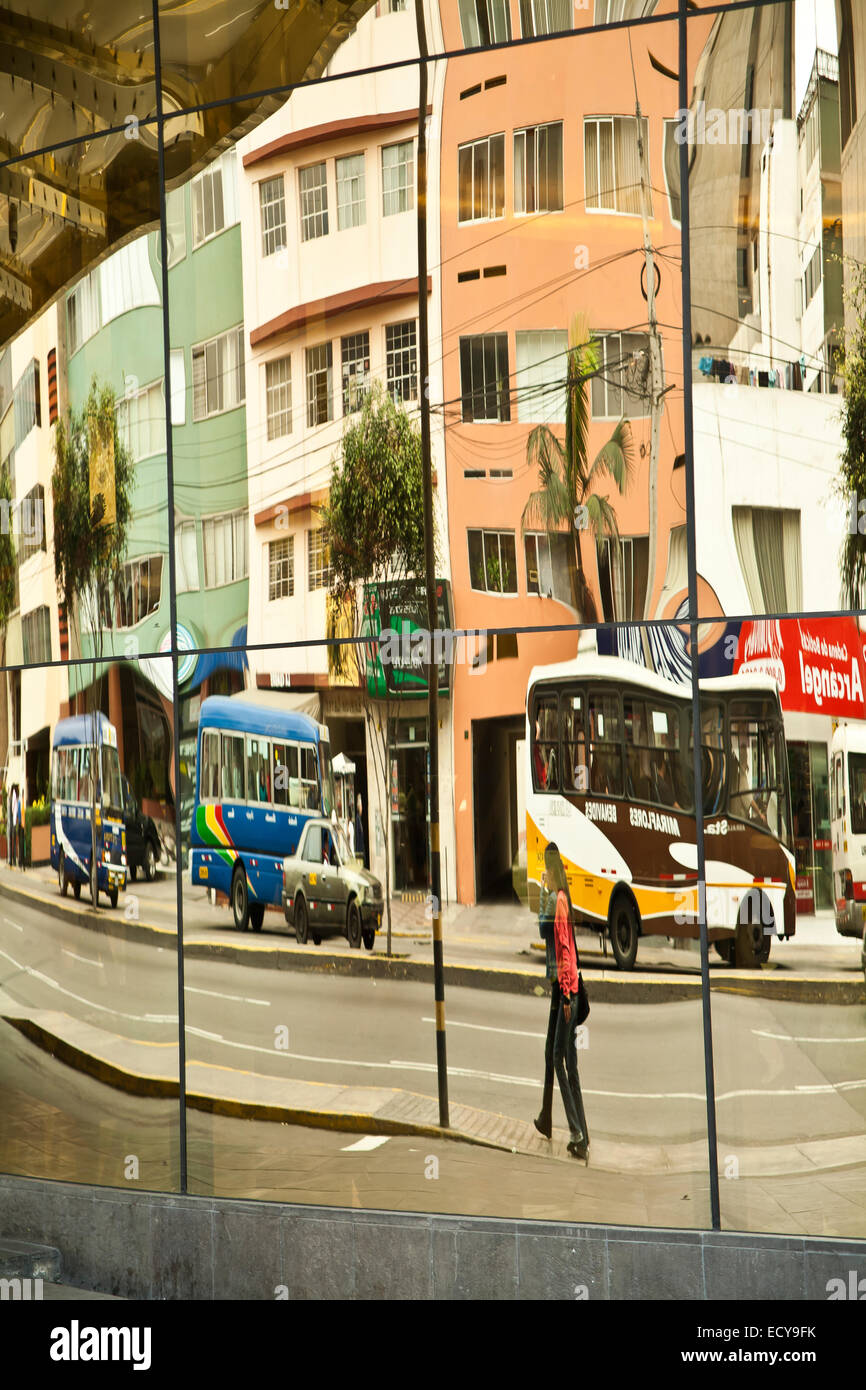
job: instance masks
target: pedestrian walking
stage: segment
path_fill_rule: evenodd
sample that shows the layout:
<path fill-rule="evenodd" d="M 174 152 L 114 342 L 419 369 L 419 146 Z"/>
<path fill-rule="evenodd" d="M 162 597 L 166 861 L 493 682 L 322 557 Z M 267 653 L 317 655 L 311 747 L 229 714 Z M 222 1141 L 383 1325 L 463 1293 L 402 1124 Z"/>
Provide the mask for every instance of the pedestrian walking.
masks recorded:
<path fill-rule="evenodd" d="M 20 869 L 24 872 L 25 864 L 25 842 L 24 819 L 24 792 L 22 788 L 17 799 L 17 840 L 18 862 Z"/>
<path fill-rule="evenodd" d="M 542 872 L 539 907 L 539 932 L 545 944 L 546 962 L 546 974 L 551 989 L 549 1015 L 545 1047 L 545 1069 L 542 1104 L 541 1110 L 534 1122 L 536 1129 L 547 1139 L 552 1139 L 552 1106 L 555 1071 L 553 1056 L 555 1035 L 560 1002 L 560 994 L 554 938 L 554 924 L 557 895 L 550 885 L 547 869 Z"/>
<path fill-rule="evenodd" d="M 356 858 L 361 861 L 365 868 L 368 868 L 366 842 L 362 817 L 363 809 L 362 797 L 359 792 L 356 799 L 356 808 L 354 828 L 354 850 Z"/>
<path fill-rule="evenodd" d="M 577 952 L 573 924 L 573 913 L 565 871 L 558 848 L 548 844 L 545 854 L 545 866 L 551 887 L 556 893 L 554 925 L 554 940 L 560 996 L 553 1048 L 554 1069 L 558 1080 L 571 1136 L 567 1150 L 576 1158 L 588 1158 L 589 1139 L 579 1080 L 576 1051 L 576 1014 L 579 985 Z"/>
<path fill-rule="evenodd" d="M 17 823 L 18 797 L 17 784 L 13 784 L 10 800 L 9 817 L 9 868 L 15 868 L 17 860 Z"/>

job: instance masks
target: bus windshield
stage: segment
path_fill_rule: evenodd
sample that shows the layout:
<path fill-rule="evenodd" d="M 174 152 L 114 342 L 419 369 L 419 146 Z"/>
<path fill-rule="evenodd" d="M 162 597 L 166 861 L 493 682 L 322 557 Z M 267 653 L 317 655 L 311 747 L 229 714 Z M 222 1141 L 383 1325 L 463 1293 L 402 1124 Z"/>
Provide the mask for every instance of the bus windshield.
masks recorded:
<path fill-rule="evenodd" d="M 319 752 L 321 772 L 322 796 L 322 815 L 330 816 L 335 804 L 335 798 L 333 774 L 330 758 L 329 741 L 321 739 L 319 745 Z"/>
<path fill-rule="evenodd" d="M 729 707 L 729 732 L 728 749 L 729 773 L 728 810 L 731 815 L 750 822 L 785 841 L 790 838 L 790 824 L 784 738 L 781 723 L 766 699 L 732 701 Z"/>
<path fill-rule="evenodd" d="M 101 765 L 102 805 L 103 811 L 122 820 L 123 814 L 123 798 L 121 782 L 121 774 L 118 751 L 116 748 L 104 744 L 101 749 Z"/>
<path fill-rule="evenodd" d="M 866 754 L 848 752 L 849 778 L 849 791 L 852 834 L 859 835 L 866 834 Z"/>

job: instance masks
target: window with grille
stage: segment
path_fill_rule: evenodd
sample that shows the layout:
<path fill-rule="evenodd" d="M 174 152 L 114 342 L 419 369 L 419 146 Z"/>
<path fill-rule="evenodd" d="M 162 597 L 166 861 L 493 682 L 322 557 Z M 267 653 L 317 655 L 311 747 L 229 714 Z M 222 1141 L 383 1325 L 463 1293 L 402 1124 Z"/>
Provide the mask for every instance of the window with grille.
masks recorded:
<path fill-rule="evenodd" d="M 342 230 L 363 225 L 366 221 L 365 200 L 365 155 L 357 154 L 336 159 L 336 182 L 338 230 Z"/>
<path fill-rule="evenodd" d="M 459 222 L 496 219 L 504 216 L 504 193 L 505 177 L 504 134 L 497 134 L 460 146 L 458 150 L 458 177 L 459 189 L 458 218 Z"/>
<path fill-rule="evenodd" d="M 98 274 L 94 272 L 81 280 L 69 294 L 67 302 L 68 351 L 71 357 L 101 327 L 101 312 Z"/>
<path fill-rule="evenodd" d="M 268 570 L 269 574 L 268 589 L 269 601 L 294 596 L 294 537 L 289 536 L 269 543 L 268 554 Z"/>
<path fill-rule="evenodd" d="M 292 427 L 292 403 L 291 356 L 286 356 L 266 364 L 266 389 L 267 435 L 269 441 L 290 434 Z"/>
<path fill-rule="evenodd" d="M 323 162 L 299 171 L 299 180 L 301 219 L 301 240 L 305 241 L 329 234 L 327 197 L 326 166 Z"/>
<path fill-rule="evenodd" d="M 511 41 L 511 29 L 509 0 L 459 0 L 459 11 L 464 44 L 468 49 Z"/>
<path fill-rule="evenodd" d="M 387 388 L 396 404 L 410 400 L 416 400 L 418 396 L 417 364 L 416 324 L 414 320 L 386 326 L 386 360 Z"/>
<path fill-rule="evenodd" d="M 27 493 L 18 510 L 17 527 L 19 533 L 18 546 L 18 560 L 21 565 L 35 553 L 46 550 L 44 487 L 39 483 Z"/>
<path fill-rule="evenodd" d="M 587 210 L 604 210 L 636 215 L 641 215 L 641 180 L 636 121 L 633 116 L 587 117 L 584 122 L 585 206 Z M 645 148 L 648 137 L 647 117 L 642 117 L 642 136 Z M 652 215 L 651 191 L 647 188 L 647 214 Z"/>
<path fill-rule="evenodd" d="M 382 147 L 382 156 L 383 215 L 387 216 L 412 210 L 414 206 L 414 142 L 409 140 Z"/>
<path fill-rule="evenodd" d="M 551 597 L 565 604 L 573 604 L 573 579 L 576 569 L 574 547 L 570 534 L 541 532 L 526 534 L 524 543 L 527 579 L 527 592 L 545 597 Z"/>
<path fill-rule="evenodd" d="M 232 583 L 246 577 L 248 572 L 247 557 L 247 511 L 243 510 L 203 520 L 202 525 L 205 588 L 209 589 Z"/>
<path fill-rule="evenodd" d="M 166 452 L 166 430 L 165 409 L 162 382 L 157 382 L 142 390 L 119 401 L 116 407 L 116 414 L 119 438 L 125 446 L 134 462 Z"/>
<path fill-rule="evenodd" d="M 557 122 L 516 131 L 514 135 L 514 209 L 516 214 L 526 214 L 547 211 L 560 211 L 563 207 L 563 165 L 562 122 Z"/>
<path fill-rule="evenodd" d="M 605 537 L 596 543 L 601 602 L 605 621 L 629 622 L 643 619 L 648 576 L 649 537 L 636 536 L 615 538 Z"/>
<path fill-rule="evenodd" d="M 191 191 L 193 247 L 196 248 L 238 221 L 236 154 L 235 149 L 227 151 L 192 182 Z"/>
<path fill-rule="evenodd" d="M 497 593 L 518 593 L 517 577 L 515 533 L 510 531 L 493 531 L 469 529 L 467 533 L 468 537 L 470 576 L 471 587 L 476 590 Z"/>
<path fill-rule="evenodd" d="M 13 396 L 13 412 L 15 447 L 20 447 L 32 428 L 41 425 L 40 386 L 39 363 L 33 358 L 25 369 L 14 389 Z"/>
<path fill-rule="evenodd" d="M 332 358 L 332 344 L 328 342 L 306 350 L 307 416 L 308 427 L 313 427 L 333 420 Z"/>
<path fill-rule="evenodd" d="M 238 327 L 192 349 L 193 393 L 193 420 L 198 421 L 241 405 L 245 399 L 245 383 L 243 327 Z"/>
<path fill-rule="evenodd" d="M 463 422 L 488 420 L 504 422 L 511 419 L 509 381 L 507 333 L 471 336 L 460 339 L 461 386 Z"/>
<path fill-rule="evenodd" d="M 515 336 L 516 354 L 516 369 L 515 384 L 517 396 L 518 420 L 522 422 L 564 422 L 566 415 L 566 390 L 568 337 L 566 330 L 548 330 L 544 331 L 518 331 Z"/>
<path fill-rule="evenodd" d="M 44 605 L 23 616 L 22 623 L 23 649 L 23 660 L 26 665 L 48 663 L 52 660 L 50 625 L 50 609 Z"/>
<path fill-rule="evenodd" d="M 332 581 L 332 574 L 328 549 L 325 543 L 323 530 L 319 528 L 308 532 L 308 587 L 311 592 L 320 589 L 329 588 Z"/>
<path fill-rule="evenodd" d="M 364 331 L 343 338 L 341 343 L 342 365 L 342 388 L 343 414 L 348 415 L 360 409 L 369 387 L 370 369 L 369 331 Z"/>
<path fill-rule="evenodd" d="M 133 627 L 158 608 L 160 601 L 163 558 L 159 555 L 138 559 L 123 565 L 117 598 L 117 627 L 122 628 Z"/>
<path fill-rule="evenodd" d="M 259 183 L 259 190 L 263 256 L 270 256 L 287 245 L 284 176 L 281 174 Z"/>
<path fill-rule="evenodd" d="M 597 338 L 595 342 L 598 358 L 598 371 L 591 381 L 591 405 L 593 418 L 638 418 L 651 414 L 649 388 L 644 395 L 634 390 L 640 385 L 649 363 L 649 335 L 622 333 L 611 333 Z"/>

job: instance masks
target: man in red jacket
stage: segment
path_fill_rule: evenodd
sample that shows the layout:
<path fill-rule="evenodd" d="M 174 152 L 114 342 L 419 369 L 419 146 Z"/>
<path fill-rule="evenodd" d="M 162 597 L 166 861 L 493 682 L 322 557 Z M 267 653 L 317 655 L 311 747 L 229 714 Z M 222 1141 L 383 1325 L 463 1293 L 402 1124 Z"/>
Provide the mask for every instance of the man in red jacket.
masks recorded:
<path fill-rule="evenodd" d="M 577 956 L 572 921 L 572 912 L 565 871 L 558 849 L 549 845 L 545 853 L 545 865 L 551 886 L 557 894 L 553 934 L 560 991 L 560 1003 L 554 1039 L 553 1059 L 571 1135 L 568 1151 L 578 1158 L 587 1159 L 589 1143 L 580 1087 L 575 1043 L 577 994 L 579 985 Z"/>

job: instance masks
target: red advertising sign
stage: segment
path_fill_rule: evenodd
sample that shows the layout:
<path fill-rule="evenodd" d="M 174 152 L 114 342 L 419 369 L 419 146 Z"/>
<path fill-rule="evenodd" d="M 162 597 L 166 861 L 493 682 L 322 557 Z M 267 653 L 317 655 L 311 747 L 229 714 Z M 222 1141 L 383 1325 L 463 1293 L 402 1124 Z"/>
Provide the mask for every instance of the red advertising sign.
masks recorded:
<path fill-rule="evenodd" d="M 765 673 L 774 677 L 779 688 L 783 710 L 822 714 L 839 718 L 866 719 L 866 659 L 864 655 L 864 634 L 853 617 L 813 619 L 768 619 L 742 623 L 733 672 Z"/>

